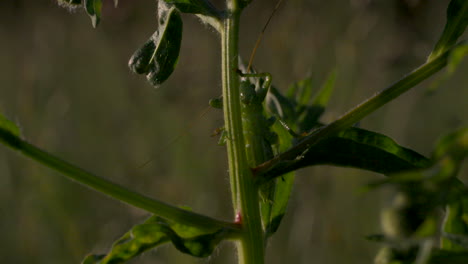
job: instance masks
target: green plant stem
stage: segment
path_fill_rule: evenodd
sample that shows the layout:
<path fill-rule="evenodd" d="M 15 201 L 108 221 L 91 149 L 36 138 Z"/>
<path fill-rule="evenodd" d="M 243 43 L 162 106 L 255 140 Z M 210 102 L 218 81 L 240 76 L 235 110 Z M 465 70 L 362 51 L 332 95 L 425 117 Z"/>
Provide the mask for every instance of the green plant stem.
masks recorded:
<path fill-rule="evenodd" d="M 381 107 L 404 93 L 443 68 L 447 65 L 448 60 L 451 50 L 450 50 L 435 58 L 418 68 L 408 75 L 382 91 L 377 93 L 354 108 L 338 119 L 328 125 L 314 131 L 309 135 L 305 137 L 302 141 L 290 149 L 278 155 L 272 159 L 258 166 L 254 169 L 257 179 L 260 183 L 270 180 L 267 174 L 272 169 L 281 162 L 285 162 L 297 159 L 313 145 L 326 138 L 332 136 L 349 127 Z"/>
<path fill-rule="evenodd" d="M 238 68 L 238 41 L 240 9 L 236 0 L 227 0 L 228 14 L 223 23 L 223 28 L 221 40 L 222 50 L 222 76 L 225 129 L 228 139 L 226 144 L 228 153 L 229 169 L 234 212 L 243 229 L 243 235 L 237 245 L 238 250 L 239 262 L 245 264 L 260 264 L 264 263 L 264 241 L 260 214 L 258 192 L 251 170 L 248 165 L 246 156 L 241 116 L 241 107 L 239 85 L 239 77 L 236 72 Z"/>
<path fill-rule="evenodd" d="M 114 198 L 172 221 L 210 231 L 214 231 L 220 228 L 226 228 L 236 233 L 240 232 L 239 225 L 218 220 L 199 214 L 173 206 L 150 198 L 127 189 L 119 185 L 94 175 L 46 152 L 25 141 L 5 130 L 0 128 L 0 141 L 6 145 L 21 152 L 25 155 L 45 165 L 46 166 L 62 173 L 67 177 L 80 183 L 90 188 Z"/>

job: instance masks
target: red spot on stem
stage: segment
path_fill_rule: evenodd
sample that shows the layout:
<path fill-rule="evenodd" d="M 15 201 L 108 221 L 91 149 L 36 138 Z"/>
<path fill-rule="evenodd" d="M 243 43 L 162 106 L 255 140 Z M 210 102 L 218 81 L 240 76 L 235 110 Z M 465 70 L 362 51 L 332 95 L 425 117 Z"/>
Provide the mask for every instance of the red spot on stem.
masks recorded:
<path fill-rule="evenodd" d="M 242 225 L 242 216 L 241 212 L 237 212 L 235 217 L 235 221 L 233 221 L 237 224 Z"/>

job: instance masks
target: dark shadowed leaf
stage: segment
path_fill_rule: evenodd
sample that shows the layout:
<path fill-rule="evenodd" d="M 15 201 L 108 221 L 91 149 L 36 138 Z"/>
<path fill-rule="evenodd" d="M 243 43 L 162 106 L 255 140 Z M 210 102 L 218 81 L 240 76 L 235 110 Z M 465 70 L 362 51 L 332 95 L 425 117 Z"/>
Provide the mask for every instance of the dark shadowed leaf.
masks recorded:
<path fill-rule="evenodd" d="M 309 131 L 318 125 L 320 117 L 322 116 L 329 101 L 335 86 L 336 75 L 338 75 L 334 69 L 329 75 L 324 83 L 313 98 L 310 106 L 306 107 L 298 124 L 298 132 L 302 133 Z M 307 104 L 306 100 L 305 102 L 297 101 L 301 104 Z"/>
<path fill-rule="evenodd" d="M 318 124 L 318 120 L 324 111 L 333 89 L 336 74 L 333 72 L 327 79 L 324 85 L 314 93 L 314 87 L 311 79 L 307 78 L 291 85 L 287 92 L 288 96 L 283 96 L 276 88 L 271 87 L 265 103 L 266 107 L 271 114 L 281 121 L 274 122 L 272 129 L 277 135 L 278 139 L 276 146 L 276 154 L 283 152 L 292 146 L 296 140 L 292 135 L 297 132 L 301 133 L 310 129 Z M 265 229 L 267 236 L 274 234 L 277 230 L 286 211 L 291 192 L 294 184 L 295 173 L 291 172 L 282 174 L 280 178 L 274 179 L 274 191 L 269 205 L 267 210 L 262 210 L 263 221 L 267 223 Z M 263 205 L 262 209 L 267 206 Z"/>
<path fill-rule="evenodd" d="M 306 133 L 313 128 L 319 125 L 319 119 L 323 113 L 332 93 L 336 76 L 336 72 L 332 71 L 325 81 L 321 88 L 314 92 L 314 87 L 310 78 L 307 78 L 291 85 L 286 93 L 286 96 L 282 95 L 278 90 L 272 87 L 266 101 L 268 111 L 288 125 L 288 127 L 298 134 Z"/>
<path fill-rule="evenodd" d="M 390 138 L 381 134 L 358 128 L 349 128 L 336 135 L 323 140 L 310 148 L 298 159 L 291 161 L 281 163 L 268 173 L 270 177 L 275 177 L 284 173 L 308 166 L 325 164 L 338 166 L 353 167 L 385 174 L 394 173 L 407 170 L 426 167 L 430 164 L 428 159 L 412 150 L 402 147 Z"/>
<path fill-rule="evenodd" d="M 452 0 L 449 5 L 447 11 L 447 19 L 445 27 L 443 32 L 434 49 L 427 60 L 431 60 L 436 57 L 440 55 L 452 47 L 456 43 L 458 39 L 464 32 L 468 24 L 468 1 L 464 0 Z"/>
<path fill-rule="evenodd" d="M 145 44 L 138 50 L 134 53 L 129 62 L 130 69 L 136 73 L 141 74 L 146 74 L 147 79 L 153 86 L 157 87 L 169 78 L 177 65 L 182 37 L 182 30 L 183 24 L 179 13 L 176 8 L 168 4 L 163 1 L 159 1 L 158 16 L 159 25 L 157 30 Z"/>
<path fill-rule="evenodd" d="M 468 251 L 465 250 L 456 252 L 444 250 L 434 250 L 428 262 L 428 264 L 464 264 L 468 263 Z"/>
<path fill-rule="evenodd" d="M 273 201 L 269 217 L 269 221 L 266 227 L 266 235 L 269 236 L 273 234 L 277 231 L 284 216 L 285 215 L 289 200 L 292 190 L 294 184 L 295 174 L 294 172 L 290 172 L 276 179 L 275 189 Z"/>
<path fill-rule="evenodd" d="M 221 229 L 215 232 L 209 233 L 196 228 L 175 223 L 168 221 L 156 216 L 152 216 L 142 224 L 136 225 L 128 232 L 118 240 L 114 244 L 109 252 L 104 255 L 88 255 L 82 263 L 84 264 L 111 264 L 123 263 L 135 257 L 148 250 L 165 243 L 170 242 L 181 252 L 197 257 L 208 257 L 222 239 L 226 237 L 227 233 L 225 230 Z"/>
<path fill-rule="evenodd" d="M 101 16 L 102 4 L 102 0 L 84 0 L 84 7 L 87 13 L 90 17 L 92 22 L 93 27 L 96 28 L 98 25 L 100 21 Z"/>
<path fill-rule="evenodd" d="M 185 13 L 201 14 L 211 16 L 215 16 L 219 13 L 218 12 L 214 6 L 212 5 L 210 1 L 206 0 L 163 0 L 167 3 L 175 6 L 180 12 Z"/>
<path fill-rule="evenodd" d="M 290 172 L 274 180 L 274 188 L 275 188 L 268 213 L 268 215 L 262 215 L 266 220 L 263 221 L 267 223 L 265 229 L 266 235 L 269 236 L 275 233 L 279 227 L 282 219 L 286 212 L 287 207 L 292 190 L 294 182 L 295 176 L 295 172 Z M 277 122 L 272 126 L 272 130 L 278 135 L 278 152 L 283 151 L 290 147 L 292 144 L 292 140 L 293 138 L 287 130 Z M 266 212 L 261 212 L 264 214 Z"/>

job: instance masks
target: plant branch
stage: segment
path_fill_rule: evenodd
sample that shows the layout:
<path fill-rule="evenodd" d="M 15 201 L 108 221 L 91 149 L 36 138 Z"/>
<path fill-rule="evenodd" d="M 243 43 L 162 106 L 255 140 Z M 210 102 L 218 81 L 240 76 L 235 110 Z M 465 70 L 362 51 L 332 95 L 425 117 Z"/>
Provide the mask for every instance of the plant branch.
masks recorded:
<path fill-rule="evenodd" d="M 46 166 L 62 173 L 67 177 L 80 183 L 90 188 L 126 203 L 172 221 L 206 230 L 214 231 L 220 228 L 226 228 L 234 232 L 240 232 L 240 227 L 236 224 L 217 220 L 204 215 L 199 214 L 173 206 L 137 193 L 119 185 L 94 175 L 51 154 L 25 141 L 5 130 L 0 127 L 0 141 L 6 145 L 39 162 Z"/>
<path fill-rule="evenodd" d="M 237 246 L 238 250 L 239 262 L 245 264 L 260 264 L 264 263 L 264 245 L 263 230 L 262 230 L 257 187 L 254 183 L 253 175 L 247 162 L 241 115 L 241 106 L 239 86 L 239 76 L 237 75 L 238 63 L 238 49 L 240 8 L 236 0 L 227 0 L 228 15 L 223 21 L 223 25 L 224 29 L 221 34 L 222 56 L 222 71 L 223 101 L 225 128 L 228 139 L 226 143 L 227 148 L 233 205 L 236 216 L 238 222 L 242 224 L 243 231 L 243 235 Z"/>
<path fill-rule="evenodd" d="M 272 159 L 254 168 L 254 173 L 257 177 L 257 181 L 261 183 L 273 179 L 268 177 L 268 172 L 281 163 L 298 159 L 313 145 L 326 138 L 334 135 L 351 126 L 373 112 L 412 88 L 424 80 L 428 78 L 443 68 L 447 65 L 450 54 L 456 47 L 455 47 L 419 67 L 411 73 L 387 88 L 377 93 L 354 108 L 330 124 L 313 131 L 300 142 L 285 152 L 278 155 Z"/>

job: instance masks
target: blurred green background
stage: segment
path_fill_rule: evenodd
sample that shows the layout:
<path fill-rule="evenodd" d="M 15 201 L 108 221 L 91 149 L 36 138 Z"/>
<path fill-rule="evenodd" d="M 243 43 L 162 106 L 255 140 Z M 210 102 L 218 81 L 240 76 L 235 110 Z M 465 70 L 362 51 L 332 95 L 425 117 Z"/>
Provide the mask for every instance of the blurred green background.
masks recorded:
<path fill-rule="evenodd" d="M 92 29 L 90 19 L 80 10 L 68 12 L 53 1 L 4 0 L 0 2 L 0 111 L 20 125 L 25 139 L 90 171 L 153 197 L 225 220 L 232 219 L 225 150 L 211 134 L 223 124 L 221 112 L 214 109 L 199 119 L 209 100 L 221 94 L 219 39 L 210 28 L 201 24 L 192 16 L 184 15 L 184 37 L 178 66 L 172 77 L 160 89 L 152 89 L 143 77 L 131 73 L 126 64 L 131 55 L 155 31 L 155 0 L 120 0 L 119 7 L 114 9 L 110 0 L 105 2 L 102 23 L 98 29 Z M 448 1 L 398 0 L 290 0 L 285 2 L 273 20 L 258 51 L 255 64 L 258 69 L 272 73 L 275 85 L 285 90 L 290 83 L 310 75 L 318 86 L 335 66 L 339 72 L 335 93 L 322 121 L 330 122 L 367 97 L 398 79 L 425 60 L 443 28 Z M 143 221 L 149 214 L 88 190 L 0 145 L 0 263 L 79 263 L 86 254 L 103 252 L 134 224 Z M 391 197 L 391 189 L 360 194 L 359 187 L 382 176 L 360 170 L 320 166 L 299 171 L 289 211 L 279 231 L 267 248 L 267 263 L 371 263 L 379 245 L 366 241 L 363 236 L 379 232 L 379 208 L 387 205 Z M 440 74 L 363 120 L 360 127 L 384 133 L 404 145 L 429 156 L 435 142 L 441 135 L 466 124 L 468 91 L 468 62 L 466 59 L 455 74 L 429 96 L 427 90 Z M 234 246 L 224 242 L 209 259 L 197 259 L 180 254 L 170 245 L 146 253 L 130 263 L 235 263 Z M 275 5 L 274 0 L 254 0 L 243 16 L 240 47 L 243 57 L 247 58 L 260 31 Z M 152 163 L 140 168 L 150 158 Z M 468 174 L 466 163 L 462 175 Z"/>

